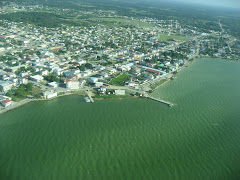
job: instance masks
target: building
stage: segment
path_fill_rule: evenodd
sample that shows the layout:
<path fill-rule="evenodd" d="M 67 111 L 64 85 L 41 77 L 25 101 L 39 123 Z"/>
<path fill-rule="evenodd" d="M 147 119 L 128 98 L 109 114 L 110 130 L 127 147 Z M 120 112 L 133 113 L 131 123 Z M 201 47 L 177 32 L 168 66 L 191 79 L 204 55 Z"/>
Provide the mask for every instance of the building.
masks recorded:
<path fill-rule="evenodd" d="M 68 89 L 72 89 L 70 90 L 75 89 L 79 89 L 79 81 L 78 81 L 67 79 L 66 84 L 66 88 Z"/>
<path fill-rule="evenodd" d="M 99 79 L 95 77 L 91 77 L 87 80 L 91 83 L 96 83 L 98 80 Z"/>
<path fill-rule="evenodd" d="M 151 73 L 158 74 L 160 74 L 160 71 L 152 69 L 147 69 L 145 70 Z"/>
<path fill-rule="evenodd" d="M 43 76 L 39 75 L 34 75 L 36 76 L 32 76 L 31 79 L 34 81 L 39 82 L 43 80 L 44 79 Z"/>
<path fill-rule="evenodd" d="M 19 84 L 27 84 L 28 83 L 28 79 L 26 78 L 19 78 L 18 80 Z"/>
<path fill-rule="evenodd" d="M 79 79 L 78 82 L 79 80 L 79 85 L 82 87 L 86 82 L 86 80 L 84 79 Z"/>
<path fill-rule="evenodd" d="M 100 91 L 104 92 L 108 91 L 107 90 L 106 86 L 101 86 Z"/>
<path fill-rule="evenodd" d="M 125 95 L 125 90 L 115 90 L 115 95 Z"/>
<path fill-rule="evenodd" d="M 10 99 L 6 99 L 6 100 L 1 101 L 2 106 L 6 107 L 12 104 L 12 101 Z"/>
<path fill-rule="evenodd" d="M 55 88 L 57 88 L 59 85 L 60 84 L 56 82 L 55 82 L 48 83 L 49 86 Z"/>
<path fill-rule="evenodd" d="M 44 99 L 51 99 L 52 98 L 57 97 L 57 92 L 49 91 L 47 91 L 43 93 Z"/>
<path fill-rule="evenodd" d="M 96 82 L 95 85 L 96 87 L 100 87 L 103 86 L 103 82 Z"/>
<path fill-rule="evenodd" d="M 133 67 L 135 68 L 132 68 L 132 74 L 136 75 L 140 75 L 141 71 L 141 69 L 137 67 Z"/>
<path fill-rule="evenodd" d="M 3 92 L 10 90 L 13 86 L 13 83 L 9 81 L 0 81 L 0 91 L 4 91 Z"/>

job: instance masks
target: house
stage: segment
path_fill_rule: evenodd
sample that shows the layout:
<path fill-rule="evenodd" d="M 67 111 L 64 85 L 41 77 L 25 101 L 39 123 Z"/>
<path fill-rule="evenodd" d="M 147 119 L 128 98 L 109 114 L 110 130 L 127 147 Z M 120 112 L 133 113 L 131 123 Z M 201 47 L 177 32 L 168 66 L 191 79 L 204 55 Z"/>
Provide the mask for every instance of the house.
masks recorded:
<path fill-rule="evenodd" d="M 54 70 L 53 68 L 53 72 L 58 76 L 63 74 L 63 69 L 59 68 L 55 68 Z"/>
<path fill-rule="evenodd" d="M 9 81 L 0 81 L 0 91 L 4 91 L 3 92 L 10 90 L 13 86 L 13 83 Z"/>
<path fill-rule="evenodd" d="M 125 95 L 125 90 L 115 90 L 115 95 Z"/>
<path fill-rule="evenodd" d="M 28 83 L 28 79 L 26 78 L 19 78 L 18 80 L 19 84 L 27 84 Z"/>
<path fill-rule="evenodd" d="M 100 89 L 100 91 L 104 92 L 108 91 L 107 90 L 106 86 L 101 86 Z"/>
<path fill-rule="evenodd" d="M 139 75 L 141 73 L 141 69 L 137 67 L 133 67 L 135 68 L 132 68 L 132 74 L 137 75 Z"/>
<path fill-rule="evenodd" d="M 29 72 L 21 72 L 20 75 L 21 77 L 25 77 L 28 76 Z"/>
<path fill-rule="evenodd" d="M 1 101 L 2 106 L 6 107 L 12 104 L 12 101 L 10 99 L 6 99 L 6 100 Z"/>
<path fill-rule="evenodd" d="M 39 75 L 34 75 L 36 76 L 32 76 L 31 79 L 34 81 L 39 82 L 43 80 L 44 79 L 43 76 Z"/>
<path fill-rule="evenodd" d="M 100 87 L 103 86 L 103 82 L 96 82 L 95 85 L 96 87 Z"/>
<path fill-rule="evenodd" d="M 49 86 L 55 88 L 57 88 L 59 85 L 60 84 L 56 82 L 55 82 L 48 83 Z"/>
<path fill-rule="evenodd" d="M 99 79 L 95 77 L 91 77 L 87 80 L 91 83 L 96 83 L 98 80 Z"/>

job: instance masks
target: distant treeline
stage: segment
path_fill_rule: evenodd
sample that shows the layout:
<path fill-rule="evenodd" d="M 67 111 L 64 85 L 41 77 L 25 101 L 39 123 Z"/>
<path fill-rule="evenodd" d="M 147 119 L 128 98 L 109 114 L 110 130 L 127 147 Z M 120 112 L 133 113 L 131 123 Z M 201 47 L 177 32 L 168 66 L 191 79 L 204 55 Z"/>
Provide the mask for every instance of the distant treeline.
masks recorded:
<path fill-rule="evenodd" d="M 15 12 L 17 13 L 12 13 L 1 15 L 0 16 L 1 19 L 6 19 L 10 21 L 18 22 L 22 22 L 32 24 L 39 26 L 49 27 L 51 28 L 60 26 L 62 24 L 77 25 L 77 24 L 71 21 L 67 21 L 61 18 L 63 17 L 60 16 L 55 14 L 43 12 Z"/>
<path fill-rule="evenodd" d="M 33 4 L 39 4 L 46 5 L 52 7 L 64 8 L 80 10 L 87 11 L 100 10 L 111 11 L 115 11 L 118 15 L 134 17 L 147 17 L 159 19 L 164 20 L 178 20 L 182 24 L 189 25 L 198 28 L 203 31 L 213 30 L 217 31 L 221 29 L 220 28 L 218 22 L 220 17 L 224 28 L 234 35 L 240 37 L 240 30 L 239 32 L 240 24 L 239 11 L 235 10 L 230 10 L 225 8 L 217 9 L 206 7 L 193 6 L 185 4 L 165 2 L 148 2 L 139 0 L 125 1 L 99 0 L 37 0 L 11 0 L 17 3 L 26 4 L 28 5 Z M 74 22 L 67 22 L 63 20 L 59 19 L 58 15 L 50 15 L 47 19 L 51 18 L 49 21 L 53 21 L 55 23 L 54 27 L 62 23 L 69 23 L 74 24 Z M 43 20 L 46 16 L 43 18 L 38 18 L 40 25 L 45 25 L 46 23 L 49 27 L 50 25 L 47 20 Z M 30 19 L 28 21 L 36 24 L 36 18 Z M 21 14 L 23 20 L 25 16 Z M 13 18 L 18 20 L 20 18 Z"/>

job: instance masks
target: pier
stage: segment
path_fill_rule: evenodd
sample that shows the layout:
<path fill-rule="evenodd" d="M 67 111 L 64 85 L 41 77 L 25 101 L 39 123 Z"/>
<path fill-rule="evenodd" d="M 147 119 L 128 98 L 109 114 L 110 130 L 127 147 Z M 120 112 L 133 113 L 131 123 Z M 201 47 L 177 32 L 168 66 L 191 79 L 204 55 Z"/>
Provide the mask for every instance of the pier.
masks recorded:
<path fill-rule="evenodd" d="M 93 97 L 92 99 L 91 92 L 90 91 L 86 91 L 86 93 L 88 96 L 90 100 L 90 102 L 94 102 Z"/>
<path fill-rule="evenodd" d="M 171 103 L 167 101 L 166 101 L 156 98 L 153 97 L 148 94 L 145 94 L 145 98 L 146 97 L 153 100 L 160 102 L 164 104 L 166 104 L 170 107 L 174 106 L 173 105 L 173 103 Z"/>

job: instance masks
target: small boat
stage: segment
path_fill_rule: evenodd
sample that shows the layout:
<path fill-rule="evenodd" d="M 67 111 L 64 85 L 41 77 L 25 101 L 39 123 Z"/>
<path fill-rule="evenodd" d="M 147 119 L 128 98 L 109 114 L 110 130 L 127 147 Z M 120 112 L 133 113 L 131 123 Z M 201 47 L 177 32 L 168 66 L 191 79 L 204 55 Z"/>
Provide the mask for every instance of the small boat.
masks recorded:
<path fill-rule="evenodd" d="M 84 98 L 86 102 L 90 102 L 90 98 L 88 97 L 86 97 Z"/>

